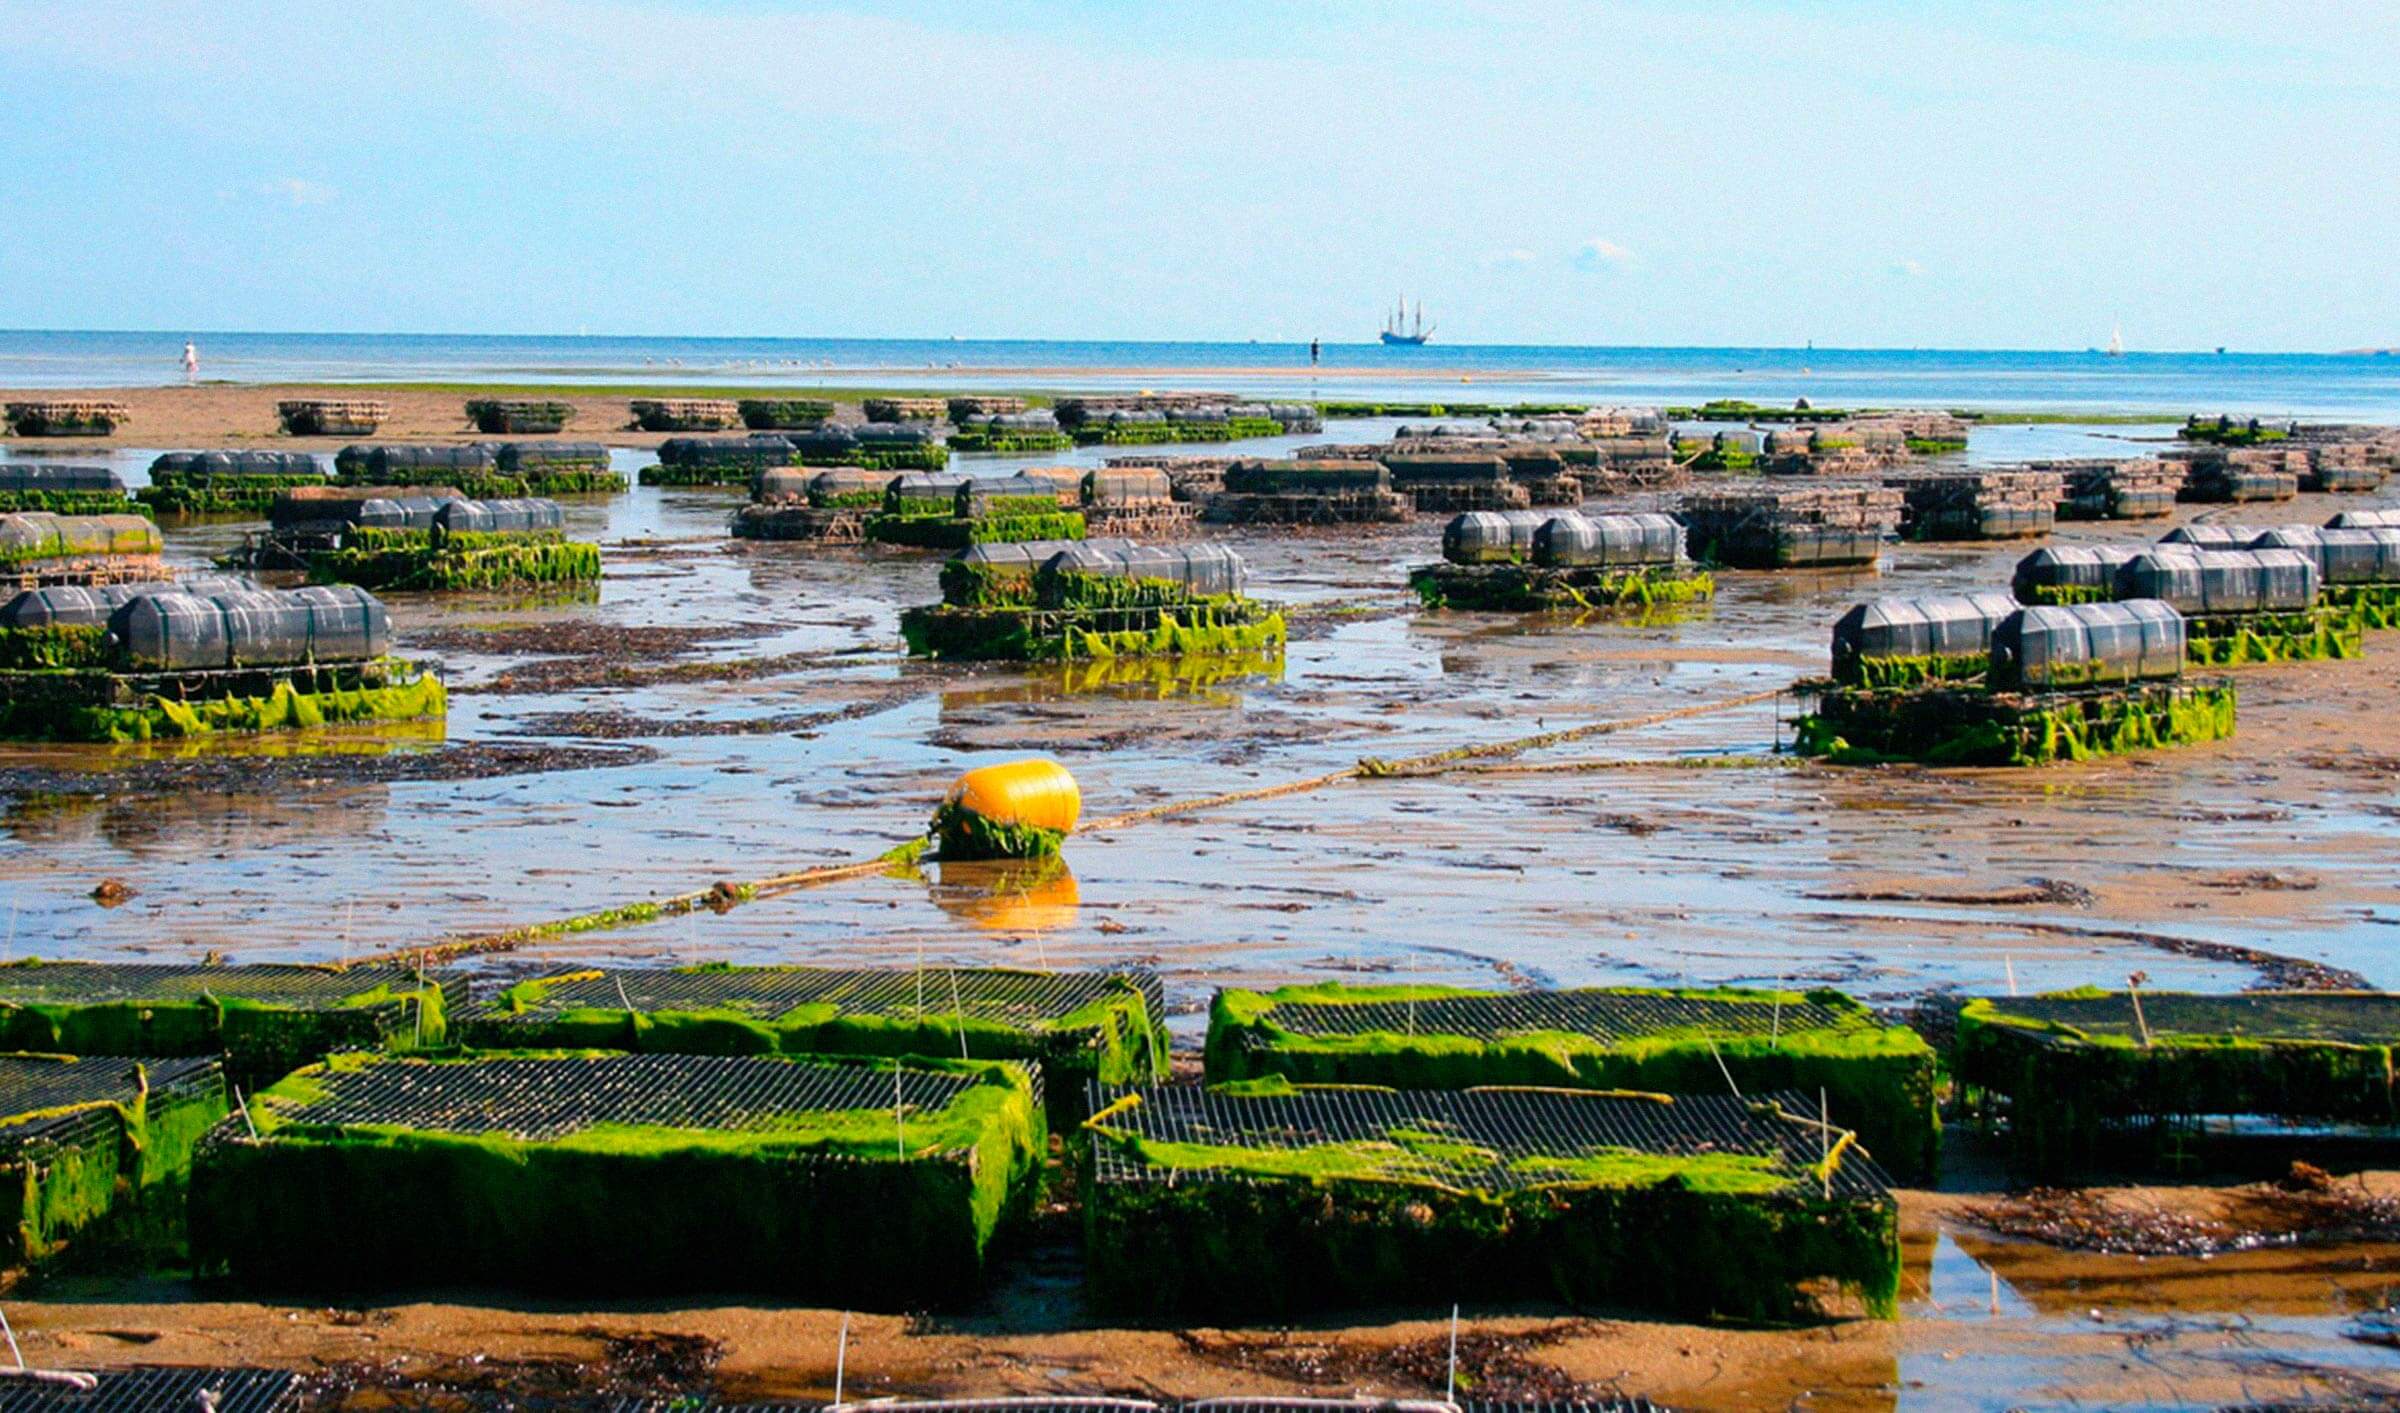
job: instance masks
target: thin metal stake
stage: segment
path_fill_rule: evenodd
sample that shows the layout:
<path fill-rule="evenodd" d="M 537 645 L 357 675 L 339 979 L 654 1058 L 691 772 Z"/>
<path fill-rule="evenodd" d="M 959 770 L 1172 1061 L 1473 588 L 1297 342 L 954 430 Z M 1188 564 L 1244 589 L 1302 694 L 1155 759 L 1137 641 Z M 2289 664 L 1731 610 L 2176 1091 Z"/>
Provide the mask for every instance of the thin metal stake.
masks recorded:
<path fill-rule="evenodd" d="M 1708 1037 L 1708 1042 L 1711 1053 L 1728 1085 L 1733 1097 L 1740 1101 L 1742 1096 L 1712 1037 Z"/>
<path fill-rule="evenodd" d="M 1996 1270 L 1987 1270 L 1990 1280 L 1990 1313 L 1996 1317 L 2001 1314 L 2000 1299 L 2000 1284 L 1998 1280 Z"/>
<path fill-rule="evenodd" d="M 896 1146 L 897 1154 L 900 1160 L 905 1161 L 906 1157 L 904 1110 L 903 1106 L 901 1065 L 899 1058 L 895 1057 L 894 1080 L 895 1100 Z"/>
<path fill-rule="evenodd" d="M 233 1098 L 240 1113 L 251 1138 L 255 1140 L 259 1137 L 253 1121 L 249 1113 L 238 1086 L 232 1089 Z"/>
<path fill-rule="evenodd" d="M 1779 1048 L 1780 1030 L 1780 1015 L 1783 1002 L 1783 995 L 1788 983 L 1788 973 L 1779 977 L 1772 1018 L 1771 1048 Z"/>
<path fill-rule="evenodd" d="M 1454 1303 L 1450 1331 L 1448 1362 L 1448 1374 L 1446 1386 L 1445 1402 L 1455 1404 L 1460 1307 Z"/>
<path fill-rule="evenodd" d="M 1820 1166 L 1823 1182 L 1823 1195 L 1829 1202 L 1831 1178 L 1829 1102 L 1826 1089 L 1820 1087 L 1820 1145 L 1821 1153 Z"/>
<path fill-rule="evenodd" d="M 21 1372 L 26 1366 L 20 1349 L 4 1312 L 0 1312 L 0 1331 L 5 1333 L 11 1354 L 15 1362 L 15 1367 Z"/>
<path fill-rule="evenodd" d="M 846 1371 L 846 1352 L 850 1321 L 850 1312 L 844 1311 L 837 1346 L 837 1365 L 833 1404 L 837 1408 L 842 1404 Z"/>
<path fill-rule="evenodd" d="M 2140 1033 L 2143 1048 L 2151 1047 L 2153 1040 L 2138 994 L 2138 978 L 2129 978 L 2129 995 L 2135 1020 Z"/>
<path fill-rule="evenodd" d="M 2004 954 L 2004 963 L 2006 970 L 2010 997 L 2015 997 L 2019 994 L 2017 981 L 2013 967 L 2013 958 Z"/>
<path fill-rule="evenodd" d="M 961 1001 L 957 977 L 957 973 L 954 969 L 949 976 L 950 986 L 953 993 L 954 1014 L 956 1018 L 962 1060 L 969 1060 L 967 1033 L 964 1028 L 963 1005 Z"/>

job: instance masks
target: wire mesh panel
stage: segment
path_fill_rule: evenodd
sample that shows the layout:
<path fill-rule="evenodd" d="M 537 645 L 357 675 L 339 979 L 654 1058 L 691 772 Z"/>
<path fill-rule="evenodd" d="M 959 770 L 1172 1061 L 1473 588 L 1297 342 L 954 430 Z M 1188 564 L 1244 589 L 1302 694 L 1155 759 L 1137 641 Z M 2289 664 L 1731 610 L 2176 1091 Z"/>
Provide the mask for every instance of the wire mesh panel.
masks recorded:
<path fill-rule="evenodd" d="M 339 1007 L 386 988 L 417 987 L 435 984 L 408 968 L 392 966 L 323 967 L 281 964 L 224 965 L 50 961 L 0 965 L 0 1002 L 17 1004 L 96 1004 L 133 1001 L 183 1001 L 210 998 L 234 998 L 295 1007 Z"/>
<path fill-rule="evenodd" d="M 942 1055 L 970 1059 L 1037 1060 L 1055 1123 L 1078 1121 L 1085 1080 L 1138 1084 L 1163 1076 L 1168 1068 L 1162 984 L 1152 973 L 1058 973 L 968 968 L 872 969 L 703 967 L 685 970 L 649 968 L 570 971 L 517 984 L 496 995 L 462 1027 L 466 1043 L 489 1048 L 595 1049 L 702 1054 Z"/>
<path fill-rule="evenodd" d="M 1711 1095 L 1654 1096 L 1513 1089 L 1420 1091 L 1326 1088 L 1242 1095 L 1198 1086 L 1167 1086 L 1139 1092 L 1138 1101 L 1106 1114 L 1106 1127 L 1148 1143 L 1287 1153 L 1363 1144 L 1327 1177 L 1426 1184 L 1493 1194 L 1574 1183 L 1574 1169 L 1552 1164 L 1605 1151 L 1671 1157 L 1764 1159 L 1794 1193 L 1822 1186 L 1810 1170 L 1824 1159 L 1834 1138 L 1809 1118 L 1817 1101 L 1791 1092 L 1745 1099 Z M 1254 1170 L 1231 1166 L 1153 1164 L 1125 1144 L 1096 1143 L 1093 1173 L 1104 1184 L 1258 1179 Z M 1832 1172 L 1831 1192 L 1839 1198 L 1887 1200 L 1891 1182 L 1871 1160 L 1841 1161 Z M 1096 1116 L 1127 1096 L 1094 1094 Z"/>
<path fill-rule="evenodd" d="M 204 1409 L 219 1413 L 286 1413 L 299 1407 L 295 1397 L 298 1375 L 281 1370 L 168 1367 L 133 1367 L 93 1371 L 96 1385 L 88 1390 L 24 1380 L 0 1379 L 0 1413 L 63 1413 L 67 1410 L 89 1410 L 93 1413 L 194 1413 Z"/>
<path fill-rule="evenodd" d="M 1281 1003 L 1272 1010 L 1273 1020 L 1282 1028 L 1301 1035 L 1355 1035 L 1380 1032 L 1463 1035 L 1486 1039 L 1527 1032 L 1566 1031 L 1610 1041 L 1626 1041 L 1670 1031 L 1701 1029 L 1723 1035 L 1796 1034 L 1805 1030 L 1874 1028 L 1855 1008 L 1841 1009 L 1816 1000 L 1803 1000 L 1779 1007 L 1686 996 L 1591 989 L 1466 995 L 1411 1002 L 1391 1001 L 1350 1004 Z"/>
<path fill-rule="evenodd" d="M 720 969 L 635 968 L 573 972 L 544 980 L 535 996 L 520 1005 L 496 1003 L 479 1014 L 479 1024 L 533 1024 L 567 1010 L 603 1009 L 644 1011 L 722 1010 L 771 1020 L 802 1006 L 831 1005 L 846 1013 L 896 1018 L 964 1016 L 1029 1029 L 1049 1025 L 1131 987 L 1144 995 L 1154 1016 L 1164 1013 L 1163 987 L 1153 973 L 1033 972 L 980 968 L 854 969 L 761 967 Z"/>
<path fill-rule="evenodd" d="M 892 1066 L 826 1065 L 750 1057 L 615 1055 L 567 1058 L 484 1057 L 465 1061 L 390 1061 L 322 1075 L 316 1082 L 324 1097 L 279 1111 L 292 1124 L 396 1126 L 454 1134 L 502 1134 L 522 1140 L 555 1139 L 603 1125 L 633 1125 L 708 1131 L 758 1131 L 785 1126 L 795 1115 L 865 1111 L 933 1112 L 945 1108 L 975 1082 L 965 1076 Z"/>
<path fill-rule="evenodd" d="M 93 1105 L 131 1105 L 146 1092 L 155 1097 L 198 1090 L 213 1082 L 220 1065 L 213 1057 L 149 1059 L 94 1057 L 0 1056 L 0 1154 L 10 1153 L 33 1139 L 61 1141 L 99 1120 L 105 1127 L 114 1123 L 114 1110 Z"/>
<path fill-rule="evenodd" d="M 927 1400 L 876 1400 L 869 1404 L 838 1405 L 850 1409 L 872 1409 L 874 1413 L 1665 1413 L 1662 1406 L 1642 1398 L 1618 1397 L 1551 1402 L 1461 1402 L 1367 1398 L 1251 1397 L 1206 1398 L 1165 1403 L 1135 1398 L 1058 1396 Z M 630 1400 L 616 1404 L 610 1413 L 819 1413 L 829 1405 L 805 1402 L 703 1403 L 678 1398 L 674 1400 Z"/>
<path fill-rule="evenodd" d="M 1861 1143 L 1886 1168 L 1914 1180 L 1932 1176 L 1939 1159 L 1935 1053 L 1922 1039 L 1836 991 L 1671 991 L 1637 988 L 1415 994 L 1407 988 L 1320 986 L 1267 993 L 1221 991 L 1212 1007 L 1205 1060 L 1210 1083 L 1279 1077 L 1299 1085 L 1375 1085 L 1398 1089 L 1457 1090 L 1505 1086 L 1722 1095 L 1787 1090 L 1827 1094 L 1834 1123 L 1858 1132 Z"/>

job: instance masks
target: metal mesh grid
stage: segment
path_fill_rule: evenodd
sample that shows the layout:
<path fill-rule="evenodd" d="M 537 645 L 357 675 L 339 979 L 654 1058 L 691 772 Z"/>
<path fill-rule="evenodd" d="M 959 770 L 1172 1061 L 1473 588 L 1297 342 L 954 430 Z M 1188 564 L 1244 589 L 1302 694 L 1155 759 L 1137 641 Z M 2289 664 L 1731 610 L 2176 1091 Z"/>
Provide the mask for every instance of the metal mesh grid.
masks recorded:
<path fill-rule="evenodd" d="M 1257 1150 L 1297 1150 L 1332 1144 L 1388 1143 L 1378 1174 L 1498 1194 L 1559 1180 L 1526 1160 L 1580 1157 L 1603 1149 L 1669 1156 L 1721 1154 L 1768 1157 L 1793 1175 L 1788 1191 L 1819 1190 L 1808 1168 L 1822 1160 L 1826 1134 L 1805 1116 L 1816 1113 L 1816 1099 L 1789 1092 L 1759 1096 L 1677 1096 L 1671 1101 L 1606 1093 L 1494 1088 L 1453 1092 L 1325 1088 L 1287 1094 L 1237 1095 L 1197 1086 L 1168 1086 L 1139 1091 L 1141 1101 L 1107 1116 L 1106 1128 L 1132 1131 L 1146 1141 Z M 1249 1174 L 1198 1167 L 1154 1167 L 1104 1139 L 1095 1143 L 1095 1174 L 1101 1182 L 1248 1180 Z M 1886 1198 L 1891 1182 L 1872 1161 L 1852 1152 L 1835 1169 L 1831 1189 L 1845 1199 Z M 1125 1095 L 1094 1084 L 1090 1096 L 1095 1115 Z"/>
<path fill-rule="evenodd" d="M 0 1155 L 36 1139 L 61 1143 L 116 1122 L 112 1113 L 99 1109 L 56 1115 L 48 1111 L 97 1102 L 131 1103 L 141 1091 L 141 1072 L 146 1074 L 154 1104 L 167 1095 L 205 1087 L 218 1075 L 220 1063 L 215 1057 L 140 1059 L 121 1057 L 89 1057 L 73 1060 L 0 1056 Z"/>
<path fill-rule="evenodd" d="M 288 1121 L 316 1125 L 389 1125 L 460 1134 L 504 1134 L 529 1141 L 559 1138 L 600 1123 L 718 1131 L 789 1128 L 797 1115 L 893 1108 L 896 1103 L 917 1114 L 940 1111 L 976 1082 L 968 1076 L 908 1069 L 886 1064 L 834 1065 L 768 1058 L 667 1055 L 612 1055 L 589 1057 L 503 1057 L 443 1062 L 390 1058 L 317 1077 L 327 1094 L 320 1101 L 280 1111 Z"/>
<path fill-rule="evenodd" d="M 1050 1024 L 1129 985 L 1145 995 L 1153 1020 L 1164 1013 L 1163 987 L 1155 973 L 1047 972 L 938 967 L 923 969 L 768 968 L 692 971 L 655 968 L 618 969 L 556 982 L 537 1003 L 516 1014 L 496 1004 L 477 1014 L 479 1023 L 538 1023 L 568 1009 L 728 1010 L 768 1020 L 803 1005 L 832 1004 L 845 1013 L 899 1018 L 948 1017 L 962 1011 L 971 1019 L 1033 1030 Z"/>
<path fill-rule="evenodd" d="M 89 1392 L 53 1385 L 0 1380 L 0 1413 L 54 1413 L 58 1410 L 92 1410 L 97 1413 L 188 1413 L 206 1407 L 218 1413 L 273 1413 L 290 1408 L 297 1375 L 284 1371 L 257 1369 L 125 1368 L 95 1372 L 99 1384 Z"/>
<path fill-rule="evenodd" d="M 2365 1044 L 2400 1044 L 2400 995 L 2302 992 L 2209 995 L 2144 992 L 2141 997 L 2141 1017 L 2152 1035 L 2243 1036 L 2249 1038 Z M 2091 1034 L 2139 1040 L 2140 1030 L 2129 995 L 2121 992 L 2094 998 L 1995 998 L 1991 1003 L 2002 1016 L 2070 1026 Z M 2028 1035 L 2028 1039 L 2072 1043 L 2072 1037 Z"/>
<path fill-rule="evenodd" d="M 1623 993 L 1592 989 L 1510 993 L 1354 1004 L 1290 1003 L 1276 1005 L 1267 1015 L 1273 1023 L 1299 1035 L 1354 1035 L 1373 1032 L 1467 1036 L 1487 1040 L 1529 1031 L 1575 1032 L 1613 1043 L 1675 1030 L 1702 1029 L 1724 1036 L 1873 1028 L 1872 1018 L 1812 1001 L 1777 1005 Z M 1247 1043 L 1260 1044 L 1256 1035 L 1245 1035 Z"/>
<path fill-rule="evenodd" d="M 345 969 L 285 964 L 227 965 L 84 962 L 46 962 L 0 966 L 0 1001 L 21 1004 L 92 1004 L 125 1001 L 180 1002 L 210 997 L 235 998 L 296 1007 L 331 1007 L 384 986 L 400 988 L 433 984 L 405 966 L 362 966 Z"/>
<path fill-rule="evenodd" d="M 846 1413 L 1667 1413 L 1663 1406 L 1639 1397 L 1551 1402 L 1482 1402 L 1448 1403 L 1438 1400 L 1228 1397 L 1164 1403 L 1129 1398 L 1064 1396 L 942 1400 L 880 1400 L 832 1405 L 811 1402 L 719 1403 L 698 1404 L 687 1400 L 634 1400 L 617 1404 L 610 1413 L 818 1413 L 834 1408 Z"/>

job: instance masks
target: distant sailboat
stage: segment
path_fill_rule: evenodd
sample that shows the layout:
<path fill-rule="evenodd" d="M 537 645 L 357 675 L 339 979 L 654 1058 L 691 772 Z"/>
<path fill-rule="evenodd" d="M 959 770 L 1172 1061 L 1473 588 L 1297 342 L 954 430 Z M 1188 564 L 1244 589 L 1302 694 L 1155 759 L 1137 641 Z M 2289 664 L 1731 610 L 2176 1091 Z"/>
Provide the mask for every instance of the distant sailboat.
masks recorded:
<path fill-rule="evenodd" d="M 2121 330 L 2121 326 L 2112 326 L 2112 335 L 2105 351 L 2109 357 L 2120 357 L 2124 355 L 2125 351 Z"/>
<path fill-rule="evenodd" d="M 1412 325 L 1407 323 L 1407 306 L 1405 300 L 1400 300 L 1396 305 L 1380 335 L 1381 342 L 1388 346 L 1424 346 L 1434 330 L 1424 324 L 1421 302 L 1417 305 Z"/>

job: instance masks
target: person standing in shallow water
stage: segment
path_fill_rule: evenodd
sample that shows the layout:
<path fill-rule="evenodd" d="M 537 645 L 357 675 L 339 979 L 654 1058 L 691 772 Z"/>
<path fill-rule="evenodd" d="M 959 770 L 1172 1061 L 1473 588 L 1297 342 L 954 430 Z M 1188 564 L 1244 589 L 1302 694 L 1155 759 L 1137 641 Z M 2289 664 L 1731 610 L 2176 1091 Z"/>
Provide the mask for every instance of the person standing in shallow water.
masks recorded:
<path fill-rule="evenodd" d="M 1316 366 L 1320 363 L 1321 345 L 1320 340 L 1312 339 L 1309 349 L 1310 363 L 1312 367 Z"/>
<path fill-rule="evenodd" d="M 195 383 L 199 366 L 199 358 L 196 342 L 187 339 L 182 352 L 181 362 L 187 386 Z"/>

